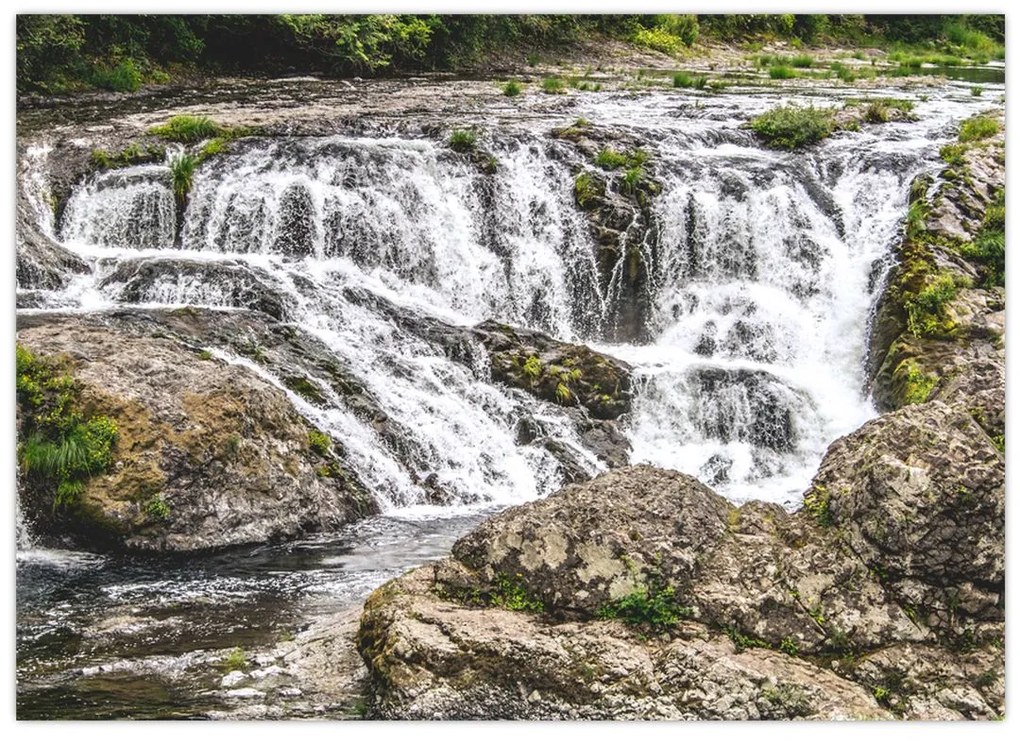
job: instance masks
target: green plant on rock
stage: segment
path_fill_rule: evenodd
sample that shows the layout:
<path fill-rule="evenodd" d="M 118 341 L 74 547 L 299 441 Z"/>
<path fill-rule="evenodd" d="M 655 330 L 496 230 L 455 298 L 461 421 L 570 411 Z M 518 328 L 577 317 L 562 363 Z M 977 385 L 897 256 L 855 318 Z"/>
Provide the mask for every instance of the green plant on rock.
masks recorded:
<path fill-rule="evenodd" d="M 921 404 L 927 401 L 939 380 L 938 375 L 926 374 L 914 360 L 905 360 L 896 368 L 895 375 L 903 377 L 903 391 L 902 400 L 905 405 Z"/>
<path fill-rule="evenodd" d="M 307 378 L 299 376 L 286 377 L 282 380 L 285 386 L 309 402 L 321 406 L 327 401 L 320 389 Z"/>
<path fill-rule="evenodd" d="M 627 165 L 628 159 L 626 155 L 617 151 L 610 147 L 604 147 L 597 154 L 594 161 L 596 165 L 605 170 L 614 170 Z"/>
<path fill-rule="evenodd" d="M 734 644 L 738 653 L 742 652 L 749 648 L 771 648 L 770 644 L 762 639 L 751 636 L 741 634 L 735 626 L 731 626 L 726 629 L 726 634 Z"/>
<path fill-rule="evenodd" d="M 533 386 L 541 376 L 542 372 L 542 364 L 540 359 L 536 356 L 529 356 L 523 364 L 522 371 L 525 376 Z"/>
<path fill-rule="evenodd" d="M 23 474 L 41 488 L 52 492 L 54 506 L 73 504 L 84 491 L 88 479 L 107 470 L 113 462 L 113 450 L 117 437 L 117 424 L 111 419 L 102 415 L 86 417 L 80 405 L 80 387 L 68 373 L 68 363 L 55 358 L 38 356 L 19 344 L 16 348 L 16 392 L 23 419 L 21 438 L 18 445 L 18 462 Z"/>
<path fill-rule="evenodd" d="M 154 520 L 162 521 L 167 519 L 170 515 L 171 511 L 170 507 L 161 496 L 155 496 L 145 503 L 144 509 L 145 513 Z"/>
<path fill-rule="evenodd" d="M 587 208 L 593 205 L 596 201 L 604 195 L 604 184 L 590 173 L 585 171 L 578 174 L 575 179 L 574 186 L 574 194 L 575 200 L 580 207 Z"/>
<path fill-rule="evenodd" d="M 170 164 L 173 191 L 179 203 L 183 203 L 192 189 L 195 171 L 200 162 L 198 156 L 182 153 L 171 159 Z"/>
<path fill-rule="evenodd" d="M 674 88 L 685 88 L 704 89 L 709 81 L 706 75 L 693 75 L 689 73 L 681 71 L 674 74 L 672 80 L 672 84 Z"/>
<path fill-rule="evenodd" d="M 573 394 L 567 384 L 561 381 L 557 385 L 554 393 L 557 402 L 563 405 L 570 403 L 573 399 Z"/>
<path fill-rule="evenodd" d="M 522 93 L 523 89 L 520 83 L 514 80 L 509 80 L 502 87 L 502 92 L 504 96 L 510 97 L 514 97 Z"/>
<path fill-rule="evenodd" d="M 791 67 L 784 65 L 770 67 L 768 71 L 770 79 L 776 80 L 791 79 L 797 76 L 796 71 Z"/>
<path fill-rule="evenodd" d="M 248 663 L 247 656 L 243 649 L 236 647 L 227 653 L 220 663 L 220 668 L 223 673 L 229 673 L 235 671 L 245 671 L 248 667 Z"/>
<path fill-rule="evenodd" d="M 816 485 L 805 495 L 803 503 L 804 508 L 815 520 L 822 527 L 832 527 L 833 521 L 830 504 L 830 497 L 827 489 L 824 486 Z"/>
<path fill-rule="evenodd" d="M 1005 212 L 1004 191 L 1000 189 L 995 195 L 993 202 L 988 207 L 980 230 L 972 243 L 968 243 L 961 247 L 961 254 L 979 264 L 983 272 L 983 283 L 985 287 L 1005 286 Z"/>
<path fill-rule="evenodd" d="M 797 656 L 799 652 L 799 647 L 795 640 L 789 637 L 785 637 L 781 642 L 779 648 L 780 651 L 791 656 Z"/>
<path fill-rule="evenodd" d="M 633 194 L 636 190 L 637 186 L 644 177 L 644 171 L 642 166 L 634 166 L 626 170 L 621 182 L 621 188 L 624 193 Z"/>
<path fill-rule="evenodd" d="M 987 116 L 977 115 L 963 122 L 958 137 L 959 142 L 964 143 L 972 142 L 989 138 L 998 133 L 999 129 L 999 122 L 994 118 Z"/>
<path fill-rule="evenodd" d="M 694 609 L 681 603 L 673 586 L 641 585 L 630 594 L 607 603 L 597 611 L 597 616 L 603 619 L 617 619 L 631 625 L 641 625 L 656 629 L 667 629 L 676 625 L 680 620 L 693 617 Z"/>
<path fill-rule="evenodd" d="M 508 610 L 539 613 L 544 611 L 544 605 L 540 600 L 530 595 L 521 583 L 522 575 L 518 573 L 515 580 L 506 574 L 501 573 L 496 576 L 494 585 L 488 596 L 489 604 L 500 607 Z"/>
<path fill-rule="evenodd" d="M 332 438 L 327 434 L 317 430 L 312 430 L 308 432 L 308 444 L 310 449 L 317 454 L 321 456 L 326 456 L 332 447 Z"/>
<path fill-rule="evenodd" d="M 477 135 L 475 131 L 470 129 L 455 129 L 451 134 L 448 141 L 448 146 L 457 153 L 466 153 L 471 152 L 475 149 L 477 141 Z"/>
<path fill-rule="evenodd" d="M 918 337 L 948 338 L 953 336 L 955 325 L 947 315 L 948 304 L 957 297 L 957 285 L 954 276 L 947 271 L 933 276 L 917 293 L 908 293 L 904 299 L 904 307 L 907 313 L 907 326 L 910 333 Z"/>
<path fill-rule="evenodd" d="M 770 146 L 783 149 L 794 149 L 814 143 L 830 135 L 835 127 L 833 112 L 829 109 L 820 109 L 790 105 L 778 107 L 764 113 L 750 121 L 750 128 Z"/>

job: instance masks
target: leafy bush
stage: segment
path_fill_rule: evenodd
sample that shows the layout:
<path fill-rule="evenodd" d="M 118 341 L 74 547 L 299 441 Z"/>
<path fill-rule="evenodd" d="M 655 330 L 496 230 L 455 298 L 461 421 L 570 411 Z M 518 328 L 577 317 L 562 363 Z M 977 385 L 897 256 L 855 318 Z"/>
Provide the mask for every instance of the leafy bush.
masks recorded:
<path fill-rule="evenodd" d="M 543 92 L 549 94 L 561 94 L 566 92 L 566 86 L 563 80 L 557 77 L 547 77 L 542 80 L 541 87 Z"/>
<path fill-rule="evenodd" d="M 475 149 L 477 140 L 477 135 L 475 131 L 468 129 L 464 130 L 458 129 L 452 132 L 448 141 L 448 146 L 456 152 L 463 153 L 470 152 Z"/>
<path fill-rule="evenodd" d="M 999 124 L 997 120 L 991 117 L 978 115 L 970 118 L 962 123 L 958 138 L 961 143 L 966 143 L 989 138 L 998 133 L 999 129 Z"/>
<path fill-rule="evenodd" d="M 178 115 L 168 120 L 165 124 L 150 128 L 149 133 L 167 140 L 188 144 L 224 134 L 225 130 L 206 116 Z"/>
<path fill-rule="evenodd" d="M 118 92 L 135 92 L 141 87 L 142 75 L 133 59 L 127 58 L 122 60 L 115 66 L 111 68 L 100 67 L 93 71 L 92 82 L 96 87 Z"/>
<path fill-rule="evenodd" d="M 514 97 L 520 94 L 524 88 L 516 81 L 510 80 L 503 85 L 502 90 L 503 95 L 510 97 Z"/>
<path fill-rule="evenodd" d="M 682 619 L 692 617 L 694 613 L 693 608 L 681 604 L 674 587 L 642 586 L 630 594 L 609 603 L 598 610 L 598 617 L 605 619 L 618 619 L 628 624 L 649 626 L 656 629 L 664 629 L 674 626 Z"/>
<path fill-rule="evenodd" d="M 636 30 L 631 38 L 632 42 L 638 46 L 649 48 L 671 56 L 676 55 L 686 47 L 682 38 L 660 27 L 640 28 Z"/>
<path fill-rule="evenodd" d="M 749 127 L 771 147 L 793 149 L 814 143 L 830 135 L 835 127 L 833 112 L 829 109 L 804 108 L 791 105 L 777 107 L 751 120 Z"/>
<path fill-rule="evenodd" d="M 783 65 L 769 67 L 768 73 L 770 78 L 775 80 L 784 79 L 790 79 L 796 77 L 796 73 L 793 68 Z"/>

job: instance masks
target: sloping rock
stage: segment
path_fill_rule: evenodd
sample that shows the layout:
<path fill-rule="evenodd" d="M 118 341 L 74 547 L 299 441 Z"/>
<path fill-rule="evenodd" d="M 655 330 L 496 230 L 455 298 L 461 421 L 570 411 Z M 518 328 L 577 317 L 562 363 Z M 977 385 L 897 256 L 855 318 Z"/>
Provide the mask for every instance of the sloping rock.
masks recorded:
<path fill-rule="evenodd" d="M 131 322 L 131 315 L 35 316 L 20 319 L 19 342 L 36 354 L 65 355 L 71 360 L 72 374 L 80 385 L 83 409 L 112 418 L 119 427 L 112 469 L 90 479 L 78 502 L 67 508 L 52 509 L 52 495 L 23 481 L 23 505 L 41 531 L 93 547 L 169 551 L 186 551 L 291 537 L 313 530 L 331 529 L 376 510 L 374 503 L 331 451 L 319 452 L 309 442 L 310 424 L 299 415 L 283 392 L 245 367 L 203 355 L 165 331 L 153 332 Z"/>
<path fill-rule="evenodd" d="M 491 519 L 454 545 L 453 557 L 416 571 L 377 590 L 366 605 L 358 641 L 376 688 L 376 713 L 382 717 L 639 718 L 758 718 L 989 717 L 1001 714 L 1003 700 L 991 679 L 1002 671 L 1002 459 L 973 421 L 968 431 L 939 403 L 887 415 L 831 447 L 803 511 L 788 516 L 779 506 L 755 502 L 736 508 L 689 476 L 645 466 L 621 468 Z M 948 624 L 917 596 L 924 591 L 958 599 Z M 889 686 L 907 657 L 927 660 L 916 681 Z M 944 552 L 960 544 L 959 559 Z M 894 536 L 891 526 L 907 525 Z"/>

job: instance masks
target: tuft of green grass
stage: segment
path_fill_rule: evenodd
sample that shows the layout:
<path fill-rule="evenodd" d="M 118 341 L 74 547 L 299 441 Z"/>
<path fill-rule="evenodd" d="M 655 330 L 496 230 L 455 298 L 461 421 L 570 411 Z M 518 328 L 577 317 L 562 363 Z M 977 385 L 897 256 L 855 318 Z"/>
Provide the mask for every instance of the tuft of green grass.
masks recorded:
<path fill-rule="evenodd" d="M 972 86 L 970 90 L 972 96 L 976 97 L 980 97 L 983 92 L 983 88 L 980 86 Z"/>
<path fill-rule="evenodd" d="M 625 166 L 628 161 L 627 155 L 617 151 L 610 147 L 605 147 L 598 152 L 595 158 L 595 164 L 605 170 L 614 170 Z"/>
<path fill-rule="evenodd" d="M 785 65 L 778 65 L 769 68 L 768 72 L 770 79 L 776 80 L 789 79 L 796 77 L 796 73 L 793 68 Z"/>
<path fill-rule="evenodd" d="M 962 123 L 958 137 L 959 142 L 966 143 L 986 139 L 993 136 L 999 132 L 999 124 L 997 120 L 987 116 L 978 115 L 968 119 Z"/>
<path fill-rule="evenodd" d="M 514 97 L 522 93 L 523 89 L 520 83 L 514 80 L 509 80 L 502 87 L 502 92 L 504 96 L 510 97 Z"/>
<path fill-rule="evenodd" d="M 794 149 L 814 143 L 830 135 L 835 127 L 832 109 L 805 108 L 791 105 L 777 107 L 751 120 L 749 127 L 771 147 L 785 149 Z"/>
<path fill-rule="evenodd" d="M 179 203 L 184 203 L 193 186 L 194 174 L 200 162 L 199 156 L 182 153 L 171 159 L 170 164 L 173 191 Z"/>
<path fill-rule="evenodd" d="M 644 170 L 641 165 L 631 167 L 626 170 L 622 179 L 622 183 L 621 187 L 624 193 L 633 194 L 638 184 L 644 176 Z"/>
<path fill-rule="evenodd" d="M 820 526 L 825 527 L 829 527 L 833 525 L 833 520 L 830 505 L 830 499 L 828 491 L 824 486 L 816 485 L 804 496 L 803 505 L 804 509 L 811 515 Z"/>
<path fill-rule="evenodd" d="M 243 649 L 235 647 L 220 661 L 220 668 L 223 673 L 229 673 L 235 671 L 245 671 L 248 667 L 248 663 L 247 656 Z"/>
<path fill-rule="evenodd" d="M 709 81 L 706 75 L 693 75 L 682 71 L 674 74 L 672 80 L 672 84 L 674 88 L 687 88 L 704 89 Z"/>
<path fill-rule="evenodd" d="M 518 574 L 515 581 L 505 574 L 501 573 L 496 576 L 494 587 L 489 593 L 488 600 L 491 605 L 501 607 L 508 610 L 539 613 L 544 611 L 544 604 L 538 599 L 532 596 L 521 583 L 522 575 Z"/>
<path fill-rule="evenodd" d="M 791 58 L 790 63 L 794 68 L 811 68 L 814 64 L 814 59 L 811 55 L 801 54 Z"/>
<path fill-rule="evenodd" d="M 202 140 L 222 135 L 226 131 L 206 116 L 178 115 L 168 120 L 165 124 L 150 128 L 149 133 L 167 140 L 190 144 L 196 143 Z"/>
<path fill-rule="evenodd" d="M 1005 253 L 1006 249 L 1005 232 L 1005 212 L 1004 191 L 1000 190 L 996 194 L 993 203 L 988 207 L 980 230 L 972 243 L 965 244 L 960 251 L 962 255 L 978 264 L 983 272 L 983 282 L 984 287 L 1005 286 Z"/>
<path fill-rule="evenodd" d="M 566 84 L 561 78 L 553 76 L 545 78 L 541 81 L 541 88 L 544 93 L 551 94 L 561 94 L 566 92 Z"/>
<path fill-rule="evenodd" d="M 145 513 L 154 520 L 163 521 L 170 517 L 171 512 L 171 508 L 162 497 L 157 495 L 146 502 L 144 509 Z"/>
<path fill-rule="evenodd" d="M 574 184 L 574 194 L 575 200 L 580 207 L 585 208 L 593 204 L 596 199 L 604 195 L 604 185 L 598 179 L 588 172 L 581 172 L 576 176 Z"/>
<path fill-rule="evenodd" d="M 471 152 L 475 149 L 477 141 L 477 136 L 476 132 L 470 129 L 454 129 L 448 140 L 448 146 L 456 152 L 461 153 Z"/>

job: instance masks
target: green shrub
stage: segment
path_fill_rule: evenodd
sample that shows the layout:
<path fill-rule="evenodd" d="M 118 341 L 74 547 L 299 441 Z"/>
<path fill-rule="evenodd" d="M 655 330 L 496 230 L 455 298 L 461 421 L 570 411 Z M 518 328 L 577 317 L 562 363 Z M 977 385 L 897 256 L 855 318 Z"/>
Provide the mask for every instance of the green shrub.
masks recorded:
<path fill-rule="evenodd" d="M 200 162 L 198 156 L 182 153 L 171 159 L 170 164 L 173 191 L 179 203 L 183 203 L 186 199 L 192 188 L 195 170 Z"/>
<path fill-rule="evenodd" d="M 677 55 L 687 46 L 682 38 L 661 27 L 652 28 L 638 28 L 630 39 L 635 45 L 652 49 L 671 56 Z"/>
<path fill-rule="evenodd" d="M 521 85 L 517 81 L 511 80 L 505 83 L 502 87 L 502 94 L 508 97 L 514 97 L 520 94 L 523 89 Z"/>
<path fill-rule="evenodd" d="M 694 613 L 693 608 L 681 604 L 674 587 L 642 586 L 630 594 L 610 602 L 599 609 L 597 615 L 604 619 L 618 619 L 628 624 L 649 626 L 656 629 L 662 629 L 674 626 L 682 619 L 692 617 Z"/>
<path fill-rule="evenodd" d="M 962 123 L 958 138 L 961 143 L 966 143 L 989 138 L 998 133 L 999 129 L 999 124 L 997 120 L 991 117 L 978 115 L 970 118 Z"/>
<path fill-rule="evenodd" d="M 451 134 L 448 141 L 448 146 L 457 153 L 466 153 L 474 150 L 477 142 L 477 135 L 475 131 L 468 129 L 456 129 Z"/>
<path fill-rule="evenodd" d="M 150 128 L 149 133 L 167 140 L 189 144 L 198 142 L 205 139 L 222 135 L 226 131 L 206 116 L 178 115 L 173 117 L 164 124 Z"/>
<path fill-rule="evenodd" d="M 829 109 L 804 108 L 791 105 L 777 107 L 751 120 L 749 127 L 771 147 L 793 149 L 817 142 L 832 133 L 834 126 L 833 112 Z"/>
<path fill-rule="evenodd" d="M 789 79 L 796 77 L 796 73 L 794 69 L 785 65 L 781 65 L 770 67 L 768 71 L 769 77 L 774 80 Z"/>
<path fill-rule="evenodd" d="M 156 496 L 151 499 L 145 504 L 144 509 L 145 513 L 154 520 L 162 521 L 167 519 L 170 515 L 171 511 L 170 507 L 161 496 Z"/>
<path fill-rule="evenodd" d="M 111 68 L 100 67 L 93 70 L 92 82 L 96 87 L 118 92 L 134 92 L 140 88 L 142 78 L 141 73 L 133 59 L 127 58 L 120 61 L 116 66 Z"/>
<path fill-rule="evenodd" d="M 563 80 L 557 77 L 547 77 L 542 80 L 541 87 L 543 92 L 549 94 L 561 94 L 566 92 L 566 86 Z"/>
<path fill-rule="evenodd" d="M 308 432 L 308 441 L 309 447 L 312 451 L 321 456 L 326 456 L 329 452 L 333 444 L 330 436 L 323 432 L 316 430 L 312 430 Z"/>

